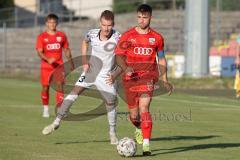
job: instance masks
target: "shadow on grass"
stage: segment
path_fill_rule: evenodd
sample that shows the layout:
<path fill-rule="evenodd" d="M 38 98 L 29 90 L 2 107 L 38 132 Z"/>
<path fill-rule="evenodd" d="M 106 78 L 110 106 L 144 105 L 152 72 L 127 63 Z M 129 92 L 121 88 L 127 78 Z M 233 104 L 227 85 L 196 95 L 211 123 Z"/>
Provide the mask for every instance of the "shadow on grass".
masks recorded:
<path fill-rule="evenodd" d="M 206 136 L 177 136 L 167 137 L 151 138 L 151 141 L 169 141 L 174 140 L 172 141 L 179 140 L 201 140 L 213 138 L 219 137 L 221 136 L 213 135 L 210 135 Z"/>
<path fill-rule="evenodd" d="M 110 144 L 110 141 L 108 140 L 91 140 L 87 141 L 77 141 L 63 142 L 56 142 L 55 144 L 59 145 L 66 144 L 76 144 L 81 143 L 79 144 L 84 143 L 104 143 L 109 142 Z"/>
<path fill-rule="evenodd" d="M 212 144 L 202 144 L 190 146 L 183 147 L 179 147 L 168 149 L 155 149 L 151 151 L 153 152 L 169 150 L 167 152 L 153 153 L 152 156 L 154 156 L 162 154 L 166 154 L 182 152 L 198 150 L 211 149 L 218 149 L 233 148 L 240 147 L 240 143 L 216 143 Z"/>

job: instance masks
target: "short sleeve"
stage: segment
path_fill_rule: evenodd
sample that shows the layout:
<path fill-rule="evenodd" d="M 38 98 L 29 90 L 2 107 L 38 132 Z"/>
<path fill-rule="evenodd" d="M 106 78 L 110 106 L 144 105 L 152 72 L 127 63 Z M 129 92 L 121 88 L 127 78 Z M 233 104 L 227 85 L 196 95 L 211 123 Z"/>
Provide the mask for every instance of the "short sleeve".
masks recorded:
<path fill-rule="evenodd" d="M 158 44 L 157 49 L 158 52 L 164 51 L 164 40 L 162 36 L 160 36 L 158 40 Z"/>
<path fill-rule="evenodd" d="M 165 57 L 164 44 L 164 40 L 160 35 L 160 38 L 158 40 L 157 53 L 157 57 L 160 58 L 161 58 Z"/>
<path fill-rule="evenodd" d="M 69 48 L 69 43 L 66 35 L 64 35 L 63 48 Z"/>
<path fill-rule="evenodd" d="M 115 52 L 116 55 L 124 55 L 128 52 L 126 51 L 131 47 L 131 43 L 132 42 L 128 41 L 128 37 L 127 36 L 123 34 L 120 38 L 118 42 L 114 52 Z"/>
<path fill-rule="evenodd" d="M 42 35 L 40 35 L 37 37 L 36 46 L 36 50 L 42 50 L 43 48 L 43 44 Z"/>

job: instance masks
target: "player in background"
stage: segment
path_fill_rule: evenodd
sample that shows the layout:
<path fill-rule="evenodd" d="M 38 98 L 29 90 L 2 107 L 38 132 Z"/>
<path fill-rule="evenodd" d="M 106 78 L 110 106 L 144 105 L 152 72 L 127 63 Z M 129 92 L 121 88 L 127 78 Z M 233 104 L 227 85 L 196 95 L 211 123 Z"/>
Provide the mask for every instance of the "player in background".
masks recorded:
<path fill-rule="evenodd" d="M 82 54 L 83 72 L 79 78 L 70 94 L 66 96 L 61 106 L 53 123 L 45 127 L 42 132 L 45 135 L 52 133 L 56 129 L 60 126 L 60 122 L 64 116 L 66 116 L 69 109 L 73 104 L 77 98 L 85 89 L 95 85 L 100 92 L 102 96 L 105 103 L 109 125 L 109 129 L 110 141 L 111 144 L 117 144 L 118 140 L 116 134 L 116 126 L 117 114 L 116 107 L 117 103 L 116 88 L 116 84 L 112 80 L 111 76 L 117 76 L 116 72 L 117 74 L 121 73 L 121 69 L 119 68 L 114 71 L 115 75 L 112 72 L 115 65 L 115 57 L 114 50 L 117 43 L 120 37 L 120 33 L 113 28 L 114 24 L 114 13 L 108 10 L 102 12 L 100 19 L 100 29 L 93 29 L 88 31 L 82 43 Z M 87 58 L 87 50 L 90 44 L 92 46 L 91 55 L 89 61 Z M 102 66 L 99 64 L 98 59 L 102 61 Z M 108 75 L 112 73 L 114 75 Z"/>
<path fill-rule="evenodd" d="M 62 32 L 57 30 L 58 20 L 58 16 L 54 14 L 49 14 L 46 18 L 45 22 L 46 26 L 46 31 L 45 31 L 38 35 L 37 39 L 36 48 L 38 54 L 41 60 L 40 74 L 42 87 L 41 96 L 43 108 L 43 117 L 49 117 L 49 84 L 50 78 L 54 70 L 63 63 L 62 54 L 62 50 L 63 50 L 68 61 L 72 62 L 72 57 L 71 52 L 69 48 L 69 44 L 66 35 Z M 55 106 L 59 106 L 63 100 L 64 96 L 63 91 L 62 93 L 61 88 L 63 81 L 64 77 L 62 74 L 64 73 L 59 73 L 58 77 L 55 77 L 54 80 L 56 80 L 59 88 L 60 88 L 58 92 L 56 92 L 56 102 L 58 105 Z M 72 68 L 74 68 L 73 63 L 70 64 L 72 64 Z"/>
<path fill-rule="evenodd" d="M 234 85 L 234 89 L 236 90 L 236 98 L 240 98 L 240 72 L 239 74 L 240 70 L 240 34 L 237 38 L 237 48 L 236 53 L 237 51 L 236 56 L 236 62 L 235 60 L 236 68 L 236 73 Z"/>
<path fill-rule="evenodd" d="M 165 57 L 164 48 L 164 40 L 161 34 L 158 33 L 151 28 L 150 27 L 150 23 L 152 15 L 152 8 L 146 4 L 141 4 L 137 9 L 137 19 L 138 25 L 130 29 L 124 33 L 119 41 L 117 46 L 115 50 L 117 63 L 122 69 L 124 71 L 122 79 L 123 83 L 124 90 L 130 114 L 130 119 L 133 125 L 136 127 L 135 136 L 136 142 L 143 145 L 143 155 L 146 156 L 151 155 L 150 145 L 149 141 L 151 137 L 152 127 L 152 121 L 149 109 L 154 88 L 154 83 L 158 81 L 159 74 L 157 61 L 156 60 L 156 55 L 161 69 L 162 81 L 168 84 L 167 71 L 167 65 Z M 169 93 L 170 95 L 172 91 L 170 89 Z M 138 91 L 136 89 L 139 87 Z"/>

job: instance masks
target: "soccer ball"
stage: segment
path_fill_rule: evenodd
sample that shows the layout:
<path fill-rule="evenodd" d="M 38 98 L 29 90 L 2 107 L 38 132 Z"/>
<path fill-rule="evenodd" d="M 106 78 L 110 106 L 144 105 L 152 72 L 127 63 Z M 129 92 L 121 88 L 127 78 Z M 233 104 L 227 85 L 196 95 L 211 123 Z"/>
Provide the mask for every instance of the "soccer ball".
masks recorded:
<path fill-rule="evenodd" d="M 117 146 L 117 151 L 121 156 L 128 157 L 134 156 L 137 150 L 137 146 L 134 140 L 130 138 L 126 137 L 124 137 L 124 138 L 120 140 Z"/>

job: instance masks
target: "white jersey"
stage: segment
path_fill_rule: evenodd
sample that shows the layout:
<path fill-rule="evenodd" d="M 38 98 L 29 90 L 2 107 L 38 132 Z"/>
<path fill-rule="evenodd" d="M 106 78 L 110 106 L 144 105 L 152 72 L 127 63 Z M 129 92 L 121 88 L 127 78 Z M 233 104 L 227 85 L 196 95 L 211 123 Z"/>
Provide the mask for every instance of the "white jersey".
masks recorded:
<path fill-rule="evenodd" d="M 100 40 L 100 29 L 91 29 L 93 30 L 89 30 L 85 36 L 85 40 L 90 43 L 91 49 L 91 56 L 94 56 L 98 58 L 102 61 L 102 67 L 98 75 L 100 75 L 98 76 L 109 74 L 107 73 L 111 72 L 115 65 L 115 57 L 114 50 L 121 35 L 118 31 L 114 30 L 113 31 L 111 36 L 108 40 L 104 41 Z M 99 70 L 99 63 L 96 63 L 96 58 L 94 61 L 94 58 L 90 58 L 89 62 L 91 69 L 96 70 L 94 69 Z"/>

